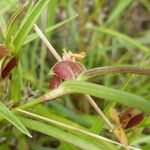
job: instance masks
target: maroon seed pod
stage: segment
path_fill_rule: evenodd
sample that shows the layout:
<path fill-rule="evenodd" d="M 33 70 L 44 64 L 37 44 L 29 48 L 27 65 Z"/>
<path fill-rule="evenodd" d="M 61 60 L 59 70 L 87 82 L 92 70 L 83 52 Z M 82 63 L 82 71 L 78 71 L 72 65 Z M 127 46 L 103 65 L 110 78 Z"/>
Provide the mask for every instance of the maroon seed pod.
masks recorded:
<path fill-rule="evenodd" d="M 53 73 L 59 77 L 60 77 L 64 80 L 68 80 L 75 79 L 83 70 L 84 72 L 84 68 L 79 64 L 75 62 L 67 61 L 62 61 L 57 63 L 51 68 L 53 69 L 51 69 Z"/>
<path fill-rule="evenodd" d="M 4 60 L 3 63 L 1 71 L 1 78 L 4 79 L 8 76 L 12 69 L 17 66 L 18 62 L 18 60 L 16 56 L 12 56 L 14 57 L 6 57 L 7 60 Z"/>
<path fill-rule="evenodd" d="M 144 119 L 145 115 L 145 114 L 140 112 L 139 110 L 133 108 L 130 108 L 126 109 L 122 115 L 121 115 L 119 119 L 120 119 L 120 122 L 123 129 L 127 129 L 132 127 L 136 125 L 142 121 Z"/>
<path fill-rule="evenodd" d="M 59 76 L 54 75 L 51 80 L 50 84 L 49 85 L 49 89 L 53 90 L 54 89 L 55 89 L 61 84 L 62 80 L 62 78 L 58 77 Z"/>
<path fill-rule="evenodd" d="M 0 59 L 7 55 L 9 51 L 7 47 L 4 45 L 0 45 Z"/>
<path fill-rule="evenodd" d="M 126 129 L 130 128 L 137 125 L 138 124 L 144 119 L 145 115 L 144 113 L 141 113 L 137 115 L 130 119 L 127 124 L 125 128 Z"/>

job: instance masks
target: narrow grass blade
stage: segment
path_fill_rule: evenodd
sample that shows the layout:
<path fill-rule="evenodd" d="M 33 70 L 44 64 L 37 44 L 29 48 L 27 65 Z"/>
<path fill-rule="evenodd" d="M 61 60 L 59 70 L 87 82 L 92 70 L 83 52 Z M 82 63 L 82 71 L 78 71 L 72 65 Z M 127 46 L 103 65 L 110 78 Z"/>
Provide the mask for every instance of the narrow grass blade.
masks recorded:
<path fill-rule="evenodd" d="M 0 3 L 0 15 L 3 15 L 6 11 L 10 11 L 12 7 L 14 7 L 17 1 L 18 0 L 11 0 L 11 2 L 7 0 L 1 0 Z"/>
<path fill-rule="evenodd" d="M 98 138 L 97 139 L 109 142 L 115 144 L 122 146 L 123 146 L 123 145 L 115 141 L 113 141 L 109 139 L 102 136 L 101 136 L 94 134 L 91 133 L 85 130 L 80 129 L 69 125 L 68 124 L 64 124 L 61 122 L 54 120 L 52 120 L 52 119 L 37 115 L 38 114 L 34 114 L 30 112 L 19 109 L 16 110 L 31 117 L 45 121 L 51 124 L 57 125 L 61 128 L 63 128 L 61 129 L 65 128 L 71 131 L 78 131 L 76 132 L 80 133 L 90 136 L 94 138 Z M 79 134 L 78 134 L 77 133 L 78 137 L 83 136 Z M 112 150 L 113 148 L 113 146 L 111 145 L 109 146 L 112 146 Z M 107 144 L 109 145 L 109 143 Z"/>
<path fill-rule="evenodd" d="M 22 85 L 22 70 L 21 65 L 19 62 L 18 67 L 14 68 L 13 72 L 12 70 L 12 75 L 13 79 L 11 85 L 11 90 L 10 88 L 11 94 L 11 98 L 14 102 L 14 103 L 18 104 L 21 99 Z"/>
<path fill-rule="evenodd" d="M 18 52 L 21 47 L 22 46 L 25 39 L 28 33 L 29 33 L 33 26 L 35 22 L 41 13 L 44 8 L 48 2 L 50 0 L 40 0 L 35 6 L 26 19 L 26 20 L 19 30 L 13 42 L 15 47 L 15 51 Z"/>
<path fill-rule="evenodd" d="M 128 8 L 128 4 L 129 6 L 132 1 L 133 0 L 127 0 L 125 1 L 119 0 L 117 4 L 116 5 L 116 6 L 111 13 L 106 23 L 107 24 L 109 24 L 110 23 L 122 13 L 127 6 Z"/>
<path fill-rule="evenodd" d="M 69 22 L 74 19 L 79 15 L 77 14 L 59 23 L 49 27 L 43 32 L 47 34 L 50 32 L 56 29 Z M 37 33 L 33 33 L 29 35 L 28 35 L 23 45 L 25 45 L 29 43 L 30 42 L 31 42 L 36 39 L 40 37 L 39 36 Z"/>
<path fill-rule="evenodd" d="M 150 51 L 150 49 L 141 44 L 137 41 L 131 38 L 127 35 L 113 30 L 100 27 L 89 26 L 85 27 L 89 30 L 94 30 L 92 31 L 100 32 L 114 36 L 119 39 L 121 39 L 125 41 L 130 44 L 136 48 L 137 48 L 143 52 L 149 53 Z"/>
<path fill-rule="evenodd" d="M 54 25 L 55 23 L 56 18 L 57 14 L 56 12 L 57 6 L 57 4 L 58 0 L 50 0 L 48 4 L 48 12 L 51 12 L 47 14 L 47 26 L 49 27 Z M 52 34 L 52 32 L 51 32 L 47 34 L 47 37 L 50 41 Z"/>
<path fill-rule="evenodd" d="M 21 117 L 18 118 L 23 122 L 25 126 L 31 129 L 42 133 L 59 139 L 67 142 L 72 144 L 85 150 L 89 149 L 94 150 L 98 150 L 102 149 L 100 147 L 96 145 L 91 142 L 91 143 L 77 136 L 64 131 L 64 130 L 59 129 L 59 128 L 36 121 L 34 121 L 34 120 Z"/>
<path fill-rule="evenodd" d="M 6 34 L 6 38 L 5 42 L 6 40 L 6 44 L 8 47 L 11 43 L 11 39 L 13 35 L 14 36 L 13 34 L 17 31 L 15 29 L 17 21 L 17 20 L 20 15 L 22 12 L 26 7 L 28 3 L 28 0 L 26 3 L 21 6 L 20 7 L 13 15 L 10 19 L 10 20 L 7 27 Z"/>
<path fill-rule="evenodd" d="M 150 113 L 150 102 L 139 96 L 137 96 L 133 94 L 119 90 L 114 89 L 110 88 L 104 86 L 91 83 L 82 81 L 72 80 L 70 81 L 65 81 L 60 87 L 65 89 L 68 93 L 78 93 L 87 94 L 96 97 L 116 102 L 120 103 L 127 106 L 132 107 L 139 109 L 144 112 L 146 113 Z"/>
<path fill-rule="evenodd" d="M 29 136 L 30 137 L 32 137 L 30 133 L 29 132 L 19 120 L 13 115 L 11 111 L 9 111 L 9 110 L 0 100 L 0 115 L 4 117 L 4 118 L 10 122 L 23 133 Z"/>
<path fill-rule="evenodd" d="M 3 35 L 3 39 L 5 35 L 6 26 L 6 23 L 4 18 L 1 14 L 0 16 L 0 29 Z"/>

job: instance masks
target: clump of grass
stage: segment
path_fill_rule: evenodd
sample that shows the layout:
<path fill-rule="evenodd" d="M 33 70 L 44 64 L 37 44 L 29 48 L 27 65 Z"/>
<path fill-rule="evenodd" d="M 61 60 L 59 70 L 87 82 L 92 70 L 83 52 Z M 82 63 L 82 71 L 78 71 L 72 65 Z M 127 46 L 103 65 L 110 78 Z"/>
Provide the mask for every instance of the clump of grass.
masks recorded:
<path fill-rule="evenodd" d="M 94 150 L 103 149 L 120 149 L 123 147 L 126 149 L 135 149 L 148 147 L 147 136 L 142 132 L 144 128 L 148 126 L 149 122 L 150 105 L 149 100 L 149 80 L 150 70 L 148 66 L 149 62 L 149 41 L 146 37 L 147 44 L 143 44 L 142 39 L 149 31 L 139 32 L 143 37 L 134 38 L 130 36 L 137 36 L 136 32 L 129 35 L 123 32 L 127 25 L 120 23 L 129 21 L 126 17 L 122 18 L 123 14 L 128 13 L 126 9 L 131 10 L 138 5 L 145 11 L 149 11 L 147 1 L 132 2 L 131 0 L 114 2 L 108 5 L 106 1 L 79 2 L 69 1 L 70 2 L 62 1 L 59 3 L 55 0 L 39 0 L 36 4 L 28 2 L 24 4 L 19 3 L 20 7 L 13 14 L 13 8 L 17 1 L 13 0 L 11 4 L 6 2 L 1 3 L 4 9 L 0 10 L 0 28 L 3 34 L 1 37 L 0 56 L 1 92 L 0 97 L 2 101 L 0 104 L 0 120 L 2 123 L 0 139 L 1 144 L 0 148 L 4 149 L 13 147 L 20 149 L 28 149 L 45 148 L 44 144 L 48 147 L 54 147 L 53 142 L 56 138 L 59 142 L 56 149 L 90 149 Z M 66 53 L 62 56 L 63 51 L 56 51 L 52 45 L 58 49 L 71 49 L 72 52 Z M 10 134 L 16 139 L 16 143 L 10 143 Z M 20 130 L 16 130 L 13 126 L 4 127 L 9 123 L 4 120 L 5 119 Z M 85 52 L 87 56 L 79 62 L 76 59 L 84 57 L 82 52 Z M 11 7 L 12 18 L 6 13 Z M 134 133 L 139 134 L 139 139 L 133 138 Z M 136 141 L 143 138 L 145 144 Z M 83 96 L 71 96 L 78 93 L 85 95 Z M 32 139 L 26 137 L 24 134 L 29 136 L 34 135 Z M 4 98 L 5 89 L 9 90 Z M 51 68 L 51 78 L 48 74 Z M 48 89 L 49 81 L 52 86 Z M 8 22 L 6 16 L 11 19 Z M 129 73 L 135 75 L 124 75 Z M 26 128 L 31 129 L 30 133 Z M 9 131 L 9 135 L 4 133 Z M 75 10 L 78 14 L 74 15 Z M 55 23 L 58 19 L 60 22 Z M 48 48 L 50 52 L 45 50 Z M 145 76 L 137 76 L 138 74 Z M 14 132 L 13 128 L 18 132 Z"/>

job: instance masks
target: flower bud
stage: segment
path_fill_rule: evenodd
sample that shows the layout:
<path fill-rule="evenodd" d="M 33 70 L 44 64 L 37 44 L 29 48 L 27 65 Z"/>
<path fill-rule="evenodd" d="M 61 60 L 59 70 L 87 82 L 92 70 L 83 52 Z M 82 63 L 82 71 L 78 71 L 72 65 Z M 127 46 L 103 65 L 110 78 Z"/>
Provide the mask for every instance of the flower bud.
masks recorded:
<path fill-rule="evenodd" d="M 51 69 L 53 73 L 59 77 L 60 77 L 64 80 L 68 80 L 75 79 L 84 69 L 82 66 L 75 62 L 67 61 L 62 61 L 57 63 L 51 68 L 53 69 Z"/>
<path fill-rule="evenodd" d="M 52 67 L 52 68 L 50 72 L 52 72 L 54 75 L 51 80 L 49 87 L 51 89 L 57 88 L 61 83 L 63 81 L 67 80 L 71 80 L 77 78 L 78 75 L 86 69 L 80 64 L 76 62 L 68 61 L 62 61 L 57 63 Z"/>

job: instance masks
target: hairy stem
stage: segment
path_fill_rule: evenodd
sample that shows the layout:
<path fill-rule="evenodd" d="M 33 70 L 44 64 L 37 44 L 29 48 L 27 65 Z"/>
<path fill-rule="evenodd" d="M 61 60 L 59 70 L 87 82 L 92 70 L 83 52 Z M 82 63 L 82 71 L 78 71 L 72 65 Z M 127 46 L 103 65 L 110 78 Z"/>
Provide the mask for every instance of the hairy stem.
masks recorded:
<path fill-rule="evenodd" d="M 17 111 L 18 108 L 23 109 L 25 110 L 33 107 L 39 104 L 40 104 L 50 101 L 54 100 L 54 99 L 64 95 L 69 93 L 63 88 L 57 88 L 57 89 L 50 92 L 36 99 L 32 100 L 29 102 L 25 104 L 15 108 L 10 111 L 13 111 L 11 112 L 15 114 L 19 111 Z M 0 121 L 4 120 L 3 119 L 2 115 L 1 117 L 0 115 Z"/>
<path fill-rule="evenodd" d="M 47 46 L 55 58 L 59 61 L 63 60 L 62 59 L 57 52 L 50 43 L 39 28 L 38 27 L 37 25 L 34 25 L 34 28 L 35 30 L 41 38 L 45 44 L 46 46 L 47 44 Z M 94 101 L 89 95 L 85 95 L 85 96 L 92 106 L 96 111 L 100 117 L 106 124 L 109 128 L 109 129 L 113 130 L 113 126 L 103 113 Z"/>
<path fill-rule="evenodd" d="M 95 77 L 106 74 L 110 74 L 123 73 L 121 74 L 128 73 L 136 74 L 145 75 L 150 75 L 150 69 L 146 69 L 138 67 L 124 66 L 106 66 L 104 67 L 100 67 L 92 69 L 87 70 L 80 74 L 78 78 L 80 80 L 88 80 Z"/>

